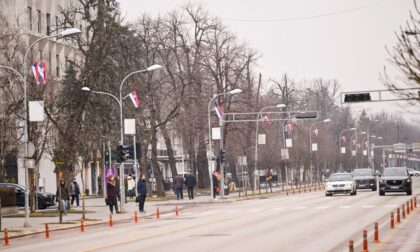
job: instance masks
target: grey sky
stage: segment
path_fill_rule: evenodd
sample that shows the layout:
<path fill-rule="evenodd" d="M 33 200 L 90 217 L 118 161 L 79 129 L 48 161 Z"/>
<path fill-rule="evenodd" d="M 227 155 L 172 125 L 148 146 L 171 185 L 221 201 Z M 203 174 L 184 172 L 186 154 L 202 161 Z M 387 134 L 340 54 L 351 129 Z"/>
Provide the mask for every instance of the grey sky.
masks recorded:
<path fill-rule="evenodd" d="M 385 64 L 391 66 L 387 62 L 388 56 L 384 46 L 392 46 L 396 43 L 395 31 L 409 19 L 409 12 L 413 5 L 413 0 L 259 0 L 195 0 L 191 2 L 201 3 L 205 7 L 213 14 L 221 18 L 227 27 L 250 46 L 257 50 L 261 54 L 258 69 L 267 81 L 268 78 L 279 79 L 284 72 L 296 80 L 319 78 L 334 78 L 340 82 L 342 91 L 354 91 L 372 89 L 385 89 L 379 78 Z M 145 12 L 154 15 L 163 14 L 185 3 L 185 0 L 153 0 L 149 1 L 129 0 L 120 0 L 122 12 L 131 20 Z M 408 109 L 419 112 L 416 108 L 405 103 L 381 104 L 375 104 L 351 105 L 356 109 L 364 107 L 369 111 L 378 111 L 391 108 L 398 113 Z M 341 14 L 321 18 L 278 22 L 274 21 L 266 22 L 260 21 L 301 17 L 305 17 L 356 9 L 368 5 L 372 6 Z M 404 114 L 405 119 L 413 116 Z M 243 20 L 255 20 L 250 22 Z"/>

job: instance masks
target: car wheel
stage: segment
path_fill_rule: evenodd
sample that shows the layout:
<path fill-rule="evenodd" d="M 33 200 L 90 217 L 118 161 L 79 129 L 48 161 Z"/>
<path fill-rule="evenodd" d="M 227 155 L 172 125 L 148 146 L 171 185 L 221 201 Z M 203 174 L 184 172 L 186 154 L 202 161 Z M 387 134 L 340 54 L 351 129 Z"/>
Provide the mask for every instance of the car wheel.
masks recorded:
<path fill-rule="evenodd" d="M 332 194 L 327 193 L 324 195 L 328 197 L 332 196 Z"/>
<path fill-rule="evenodd" d="M 353 196 L 356 195 L 357 195 L 357 190 L 354 190 L 354 191 L 349 194 Z"/>
<path fill-rule="evenodd" d="M 407 190 L 407 195 L 412 195 L 412 191 L 411 188 L 408 192 Z"/>
<path fill-rule="evenodd" d="M 40 201 L 38 201 L 38 209 L 45 209 L 48 207 Z"/>
<path fill-rule="evenodd" d="M 379 195 L 382 196 L 386 195 L 385 194 L 385 192 L 381 191 L 379 191 Z"/>

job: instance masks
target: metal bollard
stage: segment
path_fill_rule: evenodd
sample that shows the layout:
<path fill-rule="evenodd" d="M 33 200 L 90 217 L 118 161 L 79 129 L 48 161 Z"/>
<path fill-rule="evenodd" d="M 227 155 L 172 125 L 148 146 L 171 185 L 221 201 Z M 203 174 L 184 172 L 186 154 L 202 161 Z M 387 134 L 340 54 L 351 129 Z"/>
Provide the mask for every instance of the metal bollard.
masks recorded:
<path fill-rule="evenodd" d="M 112 220 L 112 216 L 110 213 L 109 218 L 109 227 L 112 227 L 113 223 Z"/>
<path fill-rule="evenodd" d="M 160 219 L 160 214 L 159 207 L 157 207 L 156 216 L 157 219 Z"/>
<path fill-rule="evenodd" d="M 381 242 L 379 240 L 379 233 L 378 224 L 379 223 L 375 222 L 374 227 L 374 240 L 373 242 L 377 243 Z"/>
<path fill-rule="evenodd" d="M 363 230 L 363 252 L 368 252 L 368 244 L 367 235 L 367 231 L 365 230 Z"/>
<path fill-rule="evenodd" d="M 47 222 L 45 225 L 45 239 L 49 239 L 50 235 L 49 237 L 49 228 Z"/>
<path fill-rule="evenodd" d="M 394 229 L 394 212 L 391 212 L 391 213 L 390 228 L 393 229 Z"/>
<path fill-rule="evenodd" d="M 349 242 L 349 252 L 354 252 L 354 242 L 355 241 L 351 240 Z"/>
<path fill-rule="evenodd" d="M 175 210 L 176 216 L 179 216 L 179 209 L 177 205 L 176 206 Z"/>
<path fill-rule="evenodd" d="M 410 213 L 410 206 L 408 200 L 406 203 L 407 215 L 411 214 Z"/>
<path fill-rule="evenodd" d="M 406 218 L 405 211 L 405 207 L 403 203 L 401 209 L 402 207 L 402 217 L 403 219 Z"/>
<path fill-rule="evenodd" d="M 400 210 L 401 209 L 397 208 L 397 223 L 401 223 L 400 214 Z"/>
<path fill-rule="evenodd" d="M 138 223 L 138 214 L 136 210 L 134 213 L 134 223 Z"/>
<path fill-rule="evenodd" d="M 413 197 L 410 201 L 411 212 L 412 211 L 414 210 L 414 202 Z"/>
<path fill-rule="evenodd" d="M 81 232 L 84 232 L 85 231 L 85 227 L 83 218 L 81 218 L 80 229 Z"/>
<path fill-rule="evenodd" d="M 8 246 L 9 245 L 9 241 L 8 230 L 6 227 L 4 230 L 4 243 L 3 241 L 4 245 L 4 246 Z"/>

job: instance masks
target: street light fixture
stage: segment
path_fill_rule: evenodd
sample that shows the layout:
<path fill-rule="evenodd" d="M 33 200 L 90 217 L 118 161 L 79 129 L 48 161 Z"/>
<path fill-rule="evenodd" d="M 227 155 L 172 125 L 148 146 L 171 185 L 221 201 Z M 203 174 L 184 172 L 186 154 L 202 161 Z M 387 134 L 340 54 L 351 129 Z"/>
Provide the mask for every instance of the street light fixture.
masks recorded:
<path fill-rule="evenodd" d="M 346 129 L 340 132 L 339 135 L 339 154 L 343 154 L 341 152 L 341 137 L 342 133 L 346 132 L 347 131 L 356 131 L 357 133 L 357 128 L 355 127 L 351 127 L 353 128 Z M 340 156 L 340 172 L 342 172 L 342 160 Z"/>
<path fill-rule="evenodd" d="M 36 44 L 43 40 L 51 38 L 63 38 L 69 36 L 80 34 L 80 30 L 76 28 L 70 28 L 65 30 L 59 34 L 42 37 L 36 40 L 31 44 L 29 46 L 27 50 L 24 55 L 23 60 L 22 75 L 18 75 L 22 78 L 24 87 L 24 114 L 23 118 L 24 122 L 24 134 L 23 138 L 24 144 L 24 153 L 25 151 L 24 160 L 24 164 L 23 164 L 25 172 L 25 214 L 24 227 L 30 227 L 29 218 L 29 174 L 27 165 L 28 151 L 28 132 L 27 113 L 28 115 L 27 106 L 28 106 L 27 101 L 27 87 L 26 83 L 27 79 L 27 57 L 32 47 Z M 17 71 L 8 67 L 4 67 L 11 70 Z"/>
<path fill-rule="evenodd" d="M 120 112 L 120 145 L 124 145 L 123 124 L 123 111 L 122 109 L 123 105 L 122 88 L 125 82 L 131 75 L 139 73 L 148 72 L 162 68 L 160 67 L 162 66 L 156 64 L 144 69 L 132 72 L 125 76 L 121 83 L 120 82 L 119 95 L 119 99 L 115 96 L 107 92 L 97 91 L 92 90 L 88 87 L 82 87 L 81 90 L 84 91 L 93 93 L 106 95 L 111 97 L 115 100 L 116 100 L 119 106 Z M 124 170 L 124 162 L 120 162 L 120 181 L 121 191 L 120 189 L 121 197 L 121 207 L 120 211 L 124 213 L 125 211 L 125 194 L 124 175 L 125 171 Z"/>
<path fill-rule="evenodd" d="M 313 176 L 312 159 L 311 157 L 312 153 L 312 128 L 315 124 L 322 123 L 327 123 L 332 121 L 330 120 L 332 119 L 328 118 L 326 119 L 312 123 L 310 127 L 309 135 L 310 137 L 310 150 L 309 154 L 310 164 L 310 181 L 312 186 L 313 184 Z"/>
<path fill-rule="evenodd" d="M 209 140 L 209 149 L 208 160 L 209 166 L 210 184 L 211 192 L 213 195 L 214 191 L 212 180 L 212 170 L 210 166 L 210 162 L 212 159 L 212 146 L 211 142 L 212 140 L 211 127 L 210 108 L 211 104 L 217 97 L 229 94 L 230 95 L 238 94 L 242 92 L 242 90 L 240 89 L 234 89 L 223 93 L 217 94 L 216 94 L 211 98 L 208 104 L 208 112 Z M 220 134 L 220 150 L 223 150 L 223 118 L 219 118 Z M 221 192 L 221 198 L 224 198 L 224 168 L 222 162 L 221 163 L 221 187 L 222 185 Z"/>
<path fill-rule="evenodd" d="M 258 170 L 257 168 L 258 154 L 258 132 L 259 122 L 262 118 L 262 112 L 267 109 L 274 108 L 284 108 L 287 106 L 284 104 L 279 104 L 275 106 L 270 106 L 262 108 L 259 112 L 257 116 L 256 127 L 256 133 L 255 148 L 254 167 L 254 182 L 253 191 L 256 192 L 257 174 L 256 174 Z M 259 174 L 258 175 L 259 177 Z"/>

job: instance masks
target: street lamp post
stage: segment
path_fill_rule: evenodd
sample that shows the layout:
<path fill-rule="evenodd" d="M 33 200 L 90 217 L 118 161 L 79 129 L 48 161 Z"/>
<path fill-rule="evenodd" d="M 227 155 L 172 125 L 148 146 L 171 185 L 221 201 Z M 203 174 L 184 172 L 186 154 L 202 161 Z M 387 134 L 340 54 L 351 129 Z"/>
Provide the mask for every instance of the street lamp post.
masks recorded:
<path fill-rule="evenodd" d="M 231 95 L 240 93 L 243 91 L 240 89 L 234 89 L 227 92 L 222 93 L 214 95 L 210 100 L 208 104 L 208 116 L 209 136 L 209 140 L 208 138 L 209 144 L 209 152 L 208 156 L 210 185 L 211 192 L 213 195 L 214 191 L 212 180 L 212 170 L 210 166 L 210 161 L 212 161 L 212 145 L 211 141 L 212 141 L 211 127 L 210 108 L 211 104 L 217 97 L 229 94 Z M 219 118 L 220 134 L 220 150 L 223 150 L 223 118 Z M 224 196 L 224 173 L 223 175 L 224 170 L 222 162 L 221 163 L 221 187 L 222 185 L 221 194 L 221 198 L 225 197 Z"/>
<path fill-rule="evenodd" d="M 28 152 L 28 133 L 27 116 L 28 112 L 27 107 L 27 84 L 26 86 L 27 78 L 27 57 L 29 53 L 31 48 L 36 44 L 43 40 L 51 38 L 58 38 L 58 39 L 74 35 L 80 34 L 82 32 L 76 28 L 69 28 L 58 34 L 49 36 L 42 37 L 36 40 L 30 44 L 24 55 L 22 69 L 22 75 L 16 70 L 12 68 L 6 66 L 0 65 L 0 68 L 8 69 L 16 73 L 23 82 L 24 96 L 24 118 L 23 116 L 24 126 L 23 125 L 24 134 L 23 138 L 24 144 L 24 159 L 25 181 L 25 214 L 24 227 L 30 227 L 29 218 L 29 177 L 27 164 Z"/>
<path fill-rule="evenodd" d="M 310 161 L 310 180 L 312 186 L 313 184 L 313 171 L 311 154 L 312 152 L 312 127 L 317 124 L 320 123 L 327 123 L 332 121 L 328 118 L 327 119 L 315 122 L 311 124 L 309 133 L 310 139 L 309 157 Z"/>
<path fill-rule="evenodd" d="M 109 93 L 100 91 L 94 91 L 87 87 L 82 87 L 81 91 L 85 91 L 93 93 L 106 95 L 111 97 L 117 102 L 119 106 L 120 116 L 120 145 L 124 145 L 123 124 L 123 108 L 122 104 L 124 98 L 122 96 L 122 88 L 125 82 L 128 78 L 129 77 L 134 74 L 153 71 L 154 70 L 159 69 L 162 67 L 159 65 L 153 65 L 149 67 L 148 68 L 132 72 L 125 76 L 121 83 L 120 82 L 119 93 L 119 98 Z M 121 207 L 120 211 L 124 213 L 125 211 L 125 196 L 124 173 L 124 162 L 120 162 L 120 184 L 121 188 L 120 193 L 121 191 Z"/>
<path fill-rule="evenodd" d="M 340 162 L 340 172 L 342 172 L 342 162 L 341 153 L 342 155 L 341 150 L 341 136 L 344 132 L 357 130 L 358 129 L 354 127 L 352 128 L 346 129 L 340 132 L 339 135 L 339 146 Z"/>
<path fill-rule="evenodd" d="M 262 118 L 262 112 L 267 109 L 274 108 L 284 108 L 287 106 L 284 104 L 279 104 L 275 106 L 270 106 L 262 108 L 257 115 L 256 130 L 255 150 L 254 165 L 254 183 L 253 190 L 255 194 L 256 192 L 257 174 L 255 173 L 259 170 L 257 169 L 258 153 L 258 132 L 259 122 Z"/>

